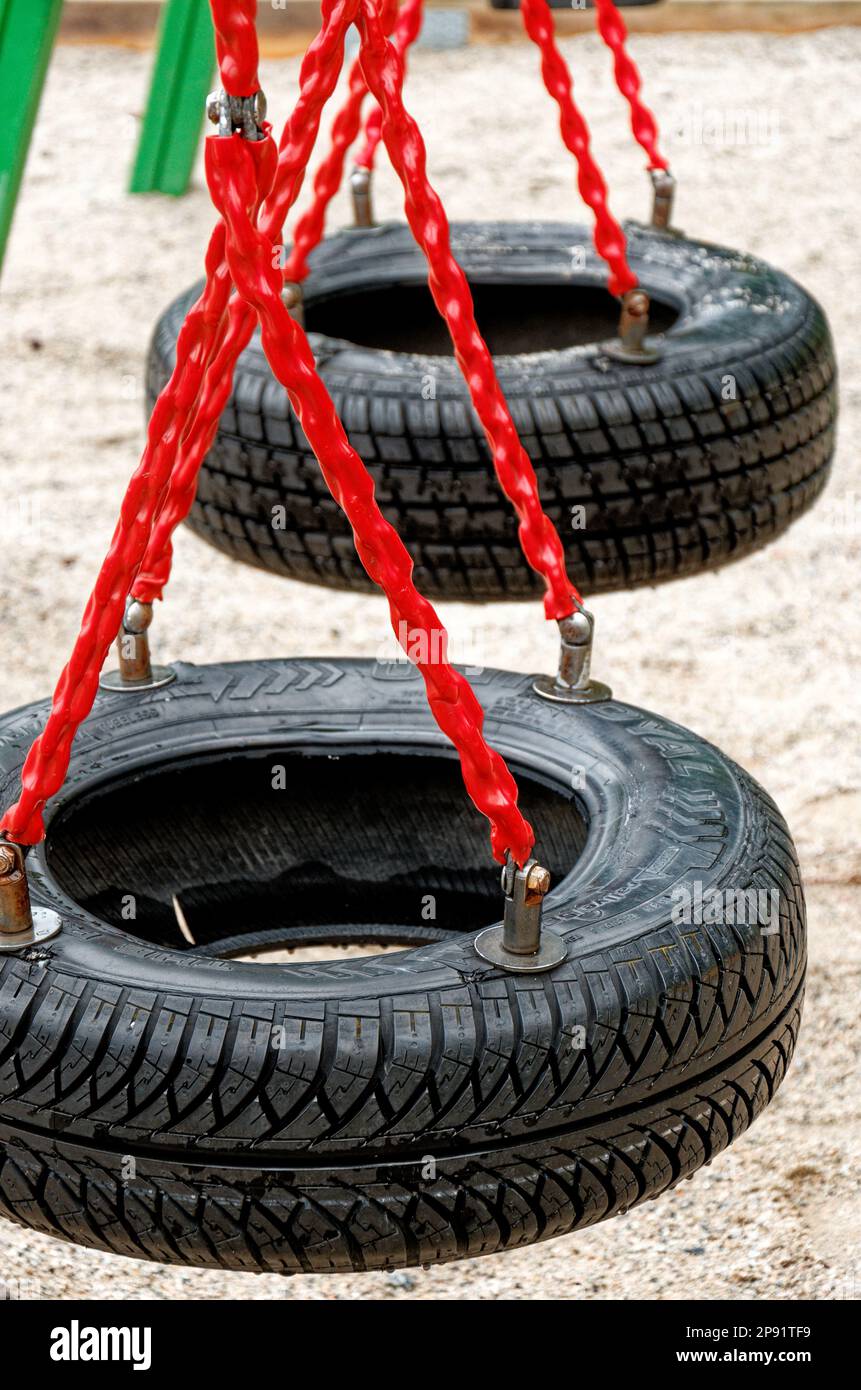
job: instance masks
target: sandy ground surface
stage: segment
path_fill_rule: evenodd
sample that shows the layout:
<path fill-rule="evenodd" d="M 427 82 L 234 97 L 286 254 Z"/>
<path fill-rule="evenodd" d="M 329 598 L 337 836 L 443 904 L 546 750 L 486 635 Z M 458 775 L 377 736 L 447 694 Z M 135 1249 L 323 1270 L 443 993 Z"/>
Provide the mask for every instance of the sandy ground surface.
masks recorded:
<path fill-rule="evenodd" d="M 658 710 L 713 740 L 757 776 L 781 804 L 799 844 L 809 894 L 811 971 L 804 1029 L 790 1078 L 767 1114 L 728 1154 L 674 1193 L 601 1227 L 519 1253 L 409 1274 L 285 1279 L 171 1269 L 87 1252 L 5 1225 L 0 1228 L 0 1283 L 28 1279 L 43 1297 L 328 1299 L 856 1297 L 861 1280 L 858 1246 L 858 902 L 861 889 L 857 587 L 861 529 L 857 452 L 859 429 L 858 245 L 861 115 L 844 97 L 861 56 L 861 32 L 847 28 L 794 38 L 719 36 L 640 39 L 636 48 L 681 181 L 679 220 L 688 230 L 762 254 L 802 280 L 825 303 L 835 332 L 843 375 L 841 443 L 833 485 L 818 510 L 760 556 L 713 576 L 593 602 L 600 632 L 595 668 L 621 698 Z M 117 50 L 62 48 L 54 60 L 0 293 L 3 500 L 0 512 L 0 589 L 5 597 L 0 655 L 0 709 L 47 694 L 67 654 L 142 439 L 142 363 L 153 320 L 166 301 L 198 275 L 212 213 L 201 181 L 184 201 L 124 196 L 148 71 L 146 57 Z M 408 100 L 426 129 L 432 174 L 453 217 L 578 216 L 569 157 L 561 148 L 529 45 L 414 56 Z M 157 615 L 158 658 L 201 660 L 285 654 L 370 653 L 386 642 L 387 618 L 382 600 L 328 594 L 235 566 L 183 532 L 169 598 Z M 644 215 L 648 189 L 603 52 L 592 39 L 566 44 L 620 213 Z M 489 664 L 551 670 L 556 645 L 537 605 L 471 609 L 451 605 L 443 610 L 454 634 Z M 263 79 L 277 118 L 293 97 L 297 63 L 269 63 Z M 396 216 L 401 203 L 391 174 L 379 178 L 378 211 Z M 732 133 L 739 115 L 758 133 L 755 144 L 738 144 Z"/>

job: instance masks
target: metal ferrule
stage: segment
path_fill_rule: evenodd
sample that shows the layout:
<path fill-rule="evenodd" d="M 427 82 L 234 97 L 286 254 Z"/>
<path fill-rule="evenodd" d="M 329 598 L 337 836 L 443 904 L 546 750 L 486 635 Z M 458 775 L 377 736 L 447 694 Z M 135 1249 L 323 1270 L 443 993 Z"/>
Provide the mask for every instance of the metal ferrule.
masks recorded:
<path fill-rule="evenodd" d="M 282 291 L 282 299 L 291 316 L 299 325 L 304 327 L 304 297 L 301 283 L 293 281 L 285 281 Z"/>

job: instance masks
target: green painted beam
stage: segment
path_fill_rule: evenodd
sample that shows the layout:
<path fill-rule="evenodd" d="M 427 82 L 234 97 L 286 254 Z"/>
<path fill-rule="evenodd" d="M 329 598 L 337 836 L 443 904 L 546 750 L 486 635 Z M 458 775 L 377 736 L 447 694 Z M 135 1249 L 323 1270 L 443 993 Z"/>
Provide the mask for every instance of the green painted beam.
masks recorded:
<path fill-rule="evenodd" d="M 214 35 L 209 0 L 168 0 L 163 12 L 159 30 L 155 68 L 129 188 L 131 193 L 158 192 L 179 196 L 187 190 L 196 154 L 205 113 L 205 102 L 212 85 L 215 63 Z"/>
<path fill-rule="evenodd" d="M 3 119 L 0 123 L 0 267 L 2 262 L 28 153 L 33 128 L 64 0 L 0 0 L 0 90 L 3 102 Z"/>

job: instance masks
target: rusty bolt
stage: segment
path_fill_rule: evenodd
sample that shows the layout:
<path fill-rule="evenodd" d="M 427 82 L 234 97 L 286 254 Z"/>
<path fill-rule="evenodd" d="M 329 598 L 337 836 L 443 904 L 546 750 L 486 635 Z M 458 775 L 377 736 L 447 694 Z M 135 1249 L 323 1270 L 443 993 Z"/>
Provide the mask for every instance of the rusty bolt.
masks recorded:
<path fill-rule="evenodd" d="M 549 871 L 540 865 L 534 864 L 527 875 L 525 901 L 526 905 L 533 906 L 539 903 L 550 889 L 551 877 Z"/>
<path fill-rule="evenodd" d="M 6 846 L 0 846 L 0 877 L 4 877 L 12 874 L 15 870 L 17 861 L 13 850 Z"/>

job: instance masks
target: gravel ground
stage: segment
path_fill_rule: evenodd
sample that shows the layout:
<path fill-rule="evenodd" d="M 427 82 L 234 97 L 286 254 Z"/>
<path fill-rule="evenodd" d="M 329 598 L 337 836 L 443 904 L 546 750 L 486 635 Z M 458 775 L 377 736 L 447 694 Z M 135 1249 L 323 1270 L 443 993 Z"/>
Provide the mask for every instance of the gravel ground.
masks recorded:
<path fill-rule="evenodd" d="M 681 190 L 678 219 L 687 230 L 764 255 L 803 281 L 826 304 L 836 336 L 843 378 L 841 444 L 833 486 L 820 507 L 765 553 L 716 575 L 595 601 L 599 636 L 594 669 L 625 699 L 660 711 L 719 744 L 766 785 L 786 813 L 802 854 L 810 907 L 811 973 L 801 1044 L 787 1083 L 758 1125 L 713 1166 L 656 1203 L 580 1235 L 504 1256 L 404 1274 L 286 1279 L 166 1268 L 84 1251 L 3 1224 L 0 1230 L 0 1283 L 45 1297 L 331 1299 L 855 1297 L 858 1291 L 858 899 L 861 880 L 858 699 L 859 616 L 856 603 L 861 507 L 857 472 L 859 376 L 857 227 L 861 200 L 858 108 L 840 98 L 861 60 L 861 31 L 847 28 L 797 37 L 683 36 L 637 40 L 648 93 L 661 114 Z M 3 278 L 0 362 L 4 496 L 0 519 L 0 588 L 7 595 L 0 672 L 0 709 L 47 694 L 70 648 L 86 594 L 108 542 L 122 490 L 142 443 L 142 361 L 154 317 L 167 300 L 198 275 L 212 213 L 202 181 L 181 201 L 123 195 L 149 71 L 146 57 L 117 49 L 60 48 L 52 68 Z M 415 54 L 408 99 L 426 132 L 432 174 L 452 217 L 567 217 L 576 207 L 570 159 L 560 145 L 530 46 Z M 178 539 L 174 580 L 157 622 L 158 658 L 201 660 L 291 654 L 377 653 L 388 641 L 383 601 L 325 593 L 237 567 L 184 532 Z M 589 38 L 566 44 L 619 212 L 644 215 L 648 189 L 602 49 Z M 471 609 L 449 604 L 443 614 L 472 659 L 522 669 L 551 669 L 556 646 L 537 605 Z M 293 97 L 297 63 L 267 63 L 263 80 L 277 118 Z M 397 216 L 401 203 L 391 174 L 379 177 L 379 214 Z"/>

